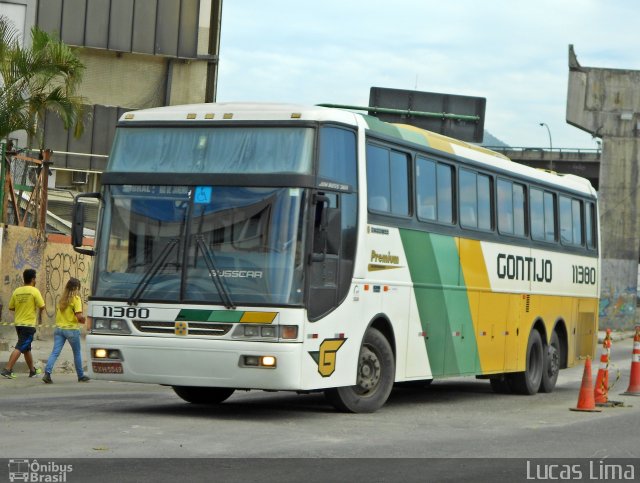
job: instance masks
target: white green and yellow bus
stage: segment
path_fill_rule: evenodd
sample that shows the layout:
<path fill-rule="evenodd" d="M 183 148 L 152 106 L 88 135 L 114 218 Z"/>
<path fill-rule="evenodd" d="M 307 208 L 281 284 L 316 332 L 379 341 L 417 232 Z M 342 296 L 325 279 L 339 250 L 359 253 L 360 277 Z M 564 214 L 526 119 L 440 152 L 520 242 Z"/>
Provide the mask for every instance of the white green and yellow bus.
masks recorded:
<path fill-rule="evenodd" d="M 388 124 L 370 116 L 343 109 L 280 104 L 224 103 L 157 108 L 126 113 L 120 120 L 100 193 L 82 195 L 76 199 L 73 240 L 77 250 L 94 255 L 94 273 L 88 309 L 92 324 L 87 338 L 92 378 L 170 385 L 180 397 L 190 403 L 217 404 L 237 390 L 323 392 L 337 409 L 352 412 L 374 412 L 385 403 L 395 383 L 467 376 L 489 379 L 494 391 L 530 394 L 553 391 L 560 370 L 595 352 L 599 286 L 597 194 L 586 179 L 521 166 L 494 152 L 407 125 Z M 94 249 L 82 248 L 83 203 L 93 196 L 102 200 Z"/>

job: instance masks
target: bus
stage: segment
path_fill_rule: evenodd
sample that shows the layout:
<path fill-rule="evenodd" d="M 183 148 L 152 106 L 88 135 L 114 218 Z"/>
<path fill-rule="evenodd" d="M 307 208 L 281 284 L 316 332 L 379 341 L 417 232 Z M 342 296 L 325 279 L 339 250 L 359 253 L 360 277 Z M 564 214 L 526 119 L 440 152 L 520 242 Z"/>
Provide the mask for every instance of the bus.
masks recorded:
<path fill-rule="evenodd" d="M 384 405 L 395 383 L 429 384 L 434 379 L 463 376 L 487 379 L 495 392 L 529 394 L 553 391 L 559 371 L 594 353 L 596 343 L 600 268 L 597 193 L 586 179 L 526 167 L 490 150 L 407 125 L 392 124 L 352 110 L 284 104 L 216 103 L 157 108 L 128 112 L 120 118 L 100 193 L 83 193 L 75 199 L 72 242 L 77 251 L 94 256 L 87 339 L 91 378 L 169 385 L 181 399 L 195 404 L 219 404 L 238 390 L 321 392 L 341 412 L 374 412 Z M 83 246 L 84 206 L 95 197 L 101 204 L 94 247 Z"/>

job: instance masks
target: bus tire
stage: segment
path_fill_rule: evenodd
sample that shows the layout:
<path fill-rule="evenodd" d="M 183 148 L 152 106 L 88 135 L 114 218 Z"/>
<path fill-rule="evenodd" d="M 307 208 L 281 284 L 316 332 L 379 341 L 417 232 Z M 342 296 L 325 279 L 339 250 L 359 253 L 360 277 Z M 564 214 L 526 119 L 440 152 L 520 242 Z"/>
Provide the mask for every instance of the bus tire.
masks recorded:
<path fill-rule="evenodd" d="M 509 381 L 512 391 L 517 394 L 529 395 L 533 395 L 537 393 L 540 387 L 544 367 L 543 346 L 542 339 L 539 332 L 534 328 L 529 335 L 526 354 L 526 370 L 522 372 L 512 374 Z"/>
<path fill-rule="evenodd" d="M 562 359 L 562 351 L 557 333 L 553 331 L 549 345 L 545 347 L 544 362 L 544 368 L 540 387 L 539 391 L 545 393 L 550 393 L 554 390 L 557 380 L 560 368 L 560 364 Z"/>
<path fill-rule="evenodd" d="M 235 389 L 229 388 L 205 387 L 181 386 L 172 386 L 175 393 L 182 399 L 187 402 L 195 404 L 217 404 L 222 402 L 229 398 L 233 393 Z"/>
<path fill-rule="evenodd" d="M 386 337 L 378 329 L 370 328 L 366 333 L 360 351 L 357 372 L 357 384 L 353 386 L 325 389 L 325 397 L 339 411 L 355 413 L 370 413 L 374 412 L 384 405 L 393 387 L 395 376 L 395 361 L 393 351 Z"/>

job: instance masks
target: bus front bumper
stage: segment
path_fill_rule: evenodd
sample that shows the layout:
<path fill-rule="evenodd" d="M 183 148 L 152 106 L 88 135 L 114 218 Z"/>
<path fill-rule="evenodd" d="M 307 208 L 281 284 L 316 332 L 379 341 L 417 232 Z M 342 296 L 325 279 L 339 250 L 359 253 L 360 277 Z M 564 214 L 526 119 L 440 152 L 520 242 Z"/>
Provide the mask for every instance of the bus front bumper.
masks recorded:
<path fill-rule="evenodd" d="M 221 387 L 241 389 L 286 390 L 301 390 L 301 343 L 276 343 L 224 340 L 98 335 L 87 335 L 87 344 L 90 360 L 89 373 L 92 378 L 119 381 L 149 383 L 178 386 Z M 252 362 L 264 356 L 275 357 L 275 367 L 246 365 L 246 361 Z M 99 348 L 119 357 L 94 357 Z"/>

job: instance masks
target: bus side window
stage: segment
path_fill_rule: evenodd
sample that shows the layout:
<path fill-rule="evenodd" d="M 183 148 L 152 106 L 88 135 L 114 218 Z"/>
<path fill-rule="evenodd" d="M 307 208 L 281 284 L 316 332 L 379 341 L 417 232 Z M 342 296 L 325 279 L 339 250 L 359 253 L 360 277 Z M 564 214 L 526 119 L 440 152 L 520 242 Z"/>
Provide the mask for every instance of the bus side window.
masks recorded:
<path fill-rule="evenodd" d="M 389 181 L 389 153 L 387 149 L 374 145 L 368 144 L 366 149 L 367 163 L 367 171 L 368 199 L 369 209 L 375 211 L 386 212 L 390 212 L 390 201 L 391 195 Z"/>
<path fill-rule="evenodd" d="M 556 222 L 555 199 L 555 194 L 548 192 L 544 192 L 543 200 L 544 202 L 544 217 L 545 237 L 545 241 L 551 242 L 556 241 Z"/>
<path fill-rule="evenodd" d="M 367 171 L 368 193 L 368 204 L 370 210 L 388 213 L 401 216 L 409 216 L 409 170 L 408 155 L 405 153 L 370 144 L 367 144 Z"/>
<path fill-rule="evenodd" d="M 595 210 L 595 204 L 587 201 L 586 206 L 585 227 L 586 243 L 587 247 L 591 249 L 596 248 L 596 244 L 595 229 L 596 225 Z"/>
<path fill-rule="evenodd" d="M 465 169 L 460 169 L 459 176 L 460 224 L 465 227 L 478 228 L 477 211 L 477 177 L 476 173 Z"/>
<path fill-rule="evenodd" d="M 418 156 L 416 159 L 416 181 L 417 203 L 417 213 L 419 219 L 428 220 L 436 220 L 436 162 Z"/>
<path fill-rule="evenodd" d="M 507 234 L 514 234 L 514 229 L 513 197 L 513 191 L 512 182 L 500 179 L 497 181 L 497 196 L 498 226 L 500 233 Z"/>
<path fill-rule="evenodd" d="M 543 241 L 545 240 L 545 236 L 544 225 L 545 227 L 544 214 L 543 193 L 540 189 L 530 188 L 530 213 L 531 235 L 534 240 Z"/>
<path fill-rule="evenodd" d="M 530 208 L 531 230 L 531 235 L 534 240 L 552 242 L 556 241 L 556 235 L 555 194 L 535 188 L 531 188 L 530 193 Z"/>
<path fill-rule="evenodd" d="M 319 161 L 318 173 L 321 178 L 344 184 L 355 190 L 357 186 L 356 165 L 356 136 L 354 131 L 331 126 L 322 126 L 320 133 L 320 138 Z"/>

